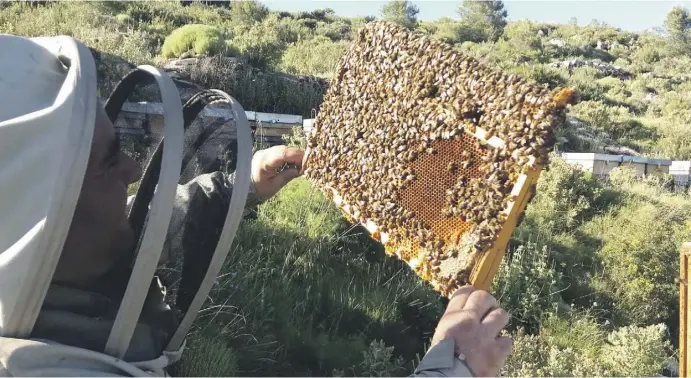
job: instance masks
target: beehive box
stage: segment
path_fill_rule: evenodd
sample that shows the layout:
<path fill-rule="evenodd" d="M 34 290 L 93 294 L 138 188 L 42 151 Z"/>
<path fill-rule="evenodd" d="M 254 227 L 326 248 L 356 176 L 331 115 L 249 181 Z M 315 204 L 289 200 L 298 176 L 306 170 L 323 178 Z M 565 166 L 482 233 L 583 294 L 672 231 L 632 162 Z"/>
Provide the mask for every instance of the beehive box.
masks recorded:
<path fill-rule="evenodd" d="M 489 288 L 511 235 L 528 202 L 536 180 L 553 144 L 555 124 L 564 117 L 565 106 L 574 95 L 570 90 L 550 91 L 525 79 L 489 68 L 445 44 L 387 22 L 374 22 L 366 25 L 345 55 L 321 106 L 308 139 L 305 173 L 352 221 L 363 223 L 374 238 L 384 244 L 387 253 L 404 261 L 439 292 L 447 296 L 467 282 L 481 289 Z"/>

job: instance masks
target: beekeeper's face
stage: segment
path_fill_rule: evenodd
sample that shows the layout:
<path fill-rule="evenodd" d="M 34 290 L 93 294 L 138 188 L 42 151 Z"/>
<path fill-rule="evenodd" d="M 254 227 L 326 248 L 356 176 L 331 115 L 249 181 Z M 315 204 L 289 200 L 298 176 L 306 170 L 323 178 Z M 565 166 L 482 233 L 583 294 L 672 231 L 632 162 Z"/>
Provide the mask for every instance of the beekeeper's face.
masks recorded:
<path fill-rule="evenodd" d="M 140 179 L 141 169 L 137 162 L 121 151 L 113 126 L 99 102 L 97 112 L 91 152 L 82 188 L 62 254 L 53 280 L 79 285 L 86 285 L 103 274 L 125 253 L 133 246 L 134 236 L 126 215 L 127 186 Z"/>

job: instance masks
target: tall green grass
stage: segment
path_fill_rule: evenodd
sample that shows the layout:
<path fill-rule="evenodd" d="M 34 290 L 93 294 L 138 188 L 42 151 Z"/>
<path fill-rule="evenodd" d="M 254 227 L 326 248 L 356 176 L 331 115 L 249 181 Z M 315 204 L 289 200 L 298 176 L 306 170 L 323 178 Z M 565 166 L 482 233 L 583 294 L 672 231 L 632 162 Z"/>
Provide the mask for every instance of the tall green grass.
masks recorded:
<path fill-rule="evenodd" d="M 372 341 L 382 340 L 385 346 L 394 347 L 388 364 L 400 357 L 407 362 L 387 374 L 411 374 L 417 357 L 422 355 L 443 309 L 442 300 L 405 265 L 389 257 L 359 229 L 347 224 L 336 208 L 302 178 L 290 183 L 277 197 L 259 207 L 257 219 L 244 222 L 208 305 L 201 313 L 191 340 L 191 347 L 201 344 L 203 349 L 210 340 L 223 339 L 236 357 L 238 374 L 261 375 L 331 375 L 336 371 L 348 375 L 366 374 Z M 180 369 L 187 371 L 189 362 L 182 361 Z"/>

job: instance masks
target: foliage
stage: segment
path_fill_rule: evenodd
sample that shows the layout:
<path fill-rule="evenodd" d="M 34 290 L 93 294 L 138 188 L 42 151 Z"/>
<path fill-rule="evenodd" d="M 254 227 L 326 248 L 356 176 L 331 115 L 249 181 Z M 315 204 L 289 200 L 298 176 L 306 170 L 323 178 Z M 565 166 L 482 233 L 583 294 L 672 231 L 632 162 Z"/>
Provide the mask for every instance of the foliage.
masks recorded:
<path fill-rule="evenodd" d="M 313 34 L 312 30 L 293 18 L 287 17 L 285 18 L 280 18 L 278 25 L 278 37 L 281 42 L 287 44 L 299 42 L 310 38 Z"/>
<path fill-rule="evenodd" d="M 668 14 L 664 22 L 665 29 L 670 39 L 671 44 L 679 51 L 684 53 L 689 51 L 691 48 L 691 15 L 687 9 L 676 5 Z"/>
<path fill-rule="evenodd" d="M 219 57 L 202 61 L 191 69 L 189 73 L 190 80 L 205 87 L 220 89 L 232 95 L 242 104 L 245 109 L 263 112 L 291 114 L 298 114 L 309 118 L 312 112 L 317 109 L 321 103 L 327 84 L 322 80 L 311 78 L 303 78 L 277 73 L 269 73 L 259 72 L 237 62 Z"/>
<path fill-rule="evenodd" d="M 543 315 L 554 310 L 559 300 L 559 291 L 560 275 L 553 269 L 546 245 L 541 248 L 534 243 L 528 242 L 509 252 L 510 259 L 504 260 L 501 265 L 493 283 L 491 292 L 496 296 L 501 305 L 511 316 L 510 329 L 525 329 L 532 333 L 539 332 Z"/>
<path fill-rule="evenodd" d="M 384 20 L 391 21 L 408 28 L 411 29 L 415 27 L 417 23 L 417 15 L 419 11 L 418 7 L 405 0 L 393 0 L 382 6 L 381 13 Z"/>
<path fill-rule="evenodd" d="M 385 377 L 398 376 L 402 373 L 405 374 L 404 361 L 400 356 L 394 359 L 393 356 L 394 347 L 387 347 L 382 340 L 374 340 L 370 345 L 368 350 L 364 352 L 364 358 L 362 364 L 363 375 L 373 377 Z"/>
<path fill-rule="evenodd" d="M 209 25 L 193 24 L 189 24 L 181 27 L 172 32 L 166 39 L 162 47 L 162 55 L 167 58 L 174 58 L 179 57 L 184 53 L 191 51 L 199 55 L 213 55 L 223 50 L 224 44 L 221 32 L 218 28 Z"/>
<path fill-rule="evenodd" d="M 304 75 L 309 74 L 320 76 L 328 76 L 335 70 L 341 59 L 347 47 L 344 43 L 334 43 L 328 38 L 320 36 L 307 41 L 298 42 L 288 47 L 282 57 L 280 65 L 281 70 L 290 74 Z"/>
<path fill-rule="evenodd" d="M 619 106 L 607 105 L 603 100 L 597 101 L 584 101 L 573 107 L 573 114 L 588 124 L 593 130 L 606 133 L 614 139 L 627 138 L 642 139 L 654 137 L 654 131 L 642 123 L 627 107 Z M 602 88 L 601 83 L 595 83 L 594 85 Z"/>
<path fill-rule="evenodd" d="M 503 0 L 486 0 L 480 1 L 468 0 L 464 0 L 462 5 L 458 11 L 464 23 L 470 28 L 477 31 L 477 35 L 480 35 L 482 39 L 474 40 L 475 42 L 488 41 L 496 41 L 502 34 L 507 23 L 506 19 L 508 14 L 504 7 Z"/>
<path fill-rule="evenodd" d="M 284 48 L 284 44 L 279 37 L 279 27 L 280 21 L 277 15 L 273 14 L 266 17 L 262 22 L 253 24 L 245 32 L 235 35 L 228 43 L 228 47 L 231 55 L 240 57 L 247 61 L 250 65 L 260 68 L 268 68 L 278 63 Z"/>
<path fill-rule="evenodd" d="M 608 334 L 606 339 L 599 330 L 587 338 L 595 343 L 589 347 L 597 349 L 598 353 L 588 353 L 581 348 L 561 345 L 552 335 L 548 327 L 540 335 L 532 335 L 519 332 L 514 336 L 514 348 L 506 363 L 502 372 L 503 376 L 531 377 L 574 376 L 652 376 L 661 371 L 668 359 L 666 351 L 670 344 L 664 340 L 666 331 L 664 325 L 654 325 L 647 327 L 626 327 Z M 575 341 L 582 326 L 575 328 L 559 327 L 561 335 L 572 333 Z M 586 328 L 598 327 L 589 319 L 578 319 L 576 323 L 587 324 Z"/>
<path fill-rule="evenodd" d="M 527 222 L 533 227 L 551 233 L 561 233 L 577 227 L 585 220 L 597 213 L 602 206 L 603 188 L 589 172 L 585 172 L 577 167 L 568 164 L 561 158 L 552 155 L 548 170 L 544 171 L 541 175 L 536 188 L 536 195 L 526 211 Z"/>
<path fill-rule="evenodd" d="M 687 113 L 664 117 L 655 125 L 660 135 L 660 138 L 653 149 L 660 157 L 672 158 L 682 160 L 691 160 L 691 135 L 688 131 L 688 126 L 691 122 L 691 113 Z"/>
<path fill-rule="evenodd" d="M 228 347 L 224 340 L 210 335 L 204 335 L 188 340 L 187 346 L 181 360 L 171 367 L 170 372 L 173 376 L 179 376 L 183 377 L 192 376 L 217 377 L 226 376 L 235 376 L 239 374 L 238 365 L 237 354 L 232 348 Z"/>
<path fill-rule="evenodd" d="M 208 306 L 201 312 L 194 335 L 213 335 L 224 340 L 237 357 L 239 375 L 327 375 L 337 370 L 345 374 L 358 376 L 406 374 L 412 369 L 412 363 L 401 363 L 424 353 L 424 347 L 442 311 L 442 304 L 428 285 L 420 282 L 411 270 L 399 262 L 384 256 L 383 251 L 368 237 L 346 224 L 336 208 L 303 178 L 292 182 L 274 198 L 259 207 L 256 220 L 245 220 L 237 235 L 236 242 Z"/>
<path fill-rule="evenodd" d="M 607 338 L 607 342 L 602 348 L 602 359 L 616 376 L 653 376 L 659 372 L 669 358 L 666 351 L 671 345 L 664 339 L 667 335 L 666 327 L 662 323 L 645 327 L 623 327 L 609 334 Z"/>
<path fill-rule="evenodd" d="M 244 0 L 240 1 L 232 1 L 230 8 L 230 17 L 233 22 L 237 22 L 243 25 L 252 25 L 261 22 L 269 13 L 267 7 L 255 0 Z"/>
<path fill-rule="evenodd" d="M 660 204 L 642 203 L 633 199 L 615 215 L 603 219 L 600 223 L 600 236 L 604 244 L 598 254 L 602 260 L 603 272 L 594 278 L 592 285 L 600 294 L 601 304 L 606 307 L 610 301 L 616 324 L 644 325 L 673 319 L 677 308 L 678 288 L 673 281 L 678 268 L 678 249 L 683 241 L 683 237 L 688 235 L 686 210 Z"/>

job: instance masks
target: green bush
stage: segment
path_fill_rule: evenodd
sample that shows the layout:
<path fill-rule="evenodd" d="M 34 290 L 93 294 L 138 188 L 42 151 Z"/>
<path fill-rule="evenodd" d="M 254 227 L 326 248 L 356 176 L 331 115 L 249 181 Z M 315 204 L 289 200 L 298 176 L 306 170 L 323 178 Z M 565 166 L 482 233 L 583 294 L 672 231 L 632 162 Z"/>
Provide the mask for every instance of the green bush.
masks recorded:
<path fill-rule="evenodd" d="M 221 30 L 213 26 L 197 24 L 189 24 L 175 30 L 166 38 L 161 51 L 163 57 L 170 58 L 174 58 L 179 57 L 185 53 L 191 51 L 199 55 L 212 55 L 224 51 L 224 42 L 222 36 Z"/>
<path fill-rule="evenodd" d="M 288 47 L 283 55 L 279 68 L 283 71 L 290 74 L 304 75 L 309 74 L 328 77 L 335 71 L 343 56 L 347 48 L 346 43 L 334 43 L 328 38 L 321 35 L 310 40 L 299 42 Z"/>
<path fill-rule="evenodd" d="M 647 64 L 653 64 L 657 62 L 661 59 L 661 55 L 656 47 L 649 45 L 645 45 L 639 49 L 633 54 L 632 58 L 634 61 L 641 62 Z"/>
<path fill-rule="evenodd" d="M 262 22 L 253 24 L 249 29 L 234 36 L 227 44 L 231 55 L 240 57 L 244 59 L 251 65 L 255 67 L 264 69 L 272 67 L 278 63 L 285 47 L 285 43 L 280 40 L 279 33 L 279 27 L 280 21 L 277 15 L 271 14 L 265 18 Z"/>
<path fill-rule="evenodd" d="M 614 139 L 627 138 L 632 138 L 640 140 L 654 137 L 654 130 L 647 126 L 641 123 L 641 119 L 632 114 L 628 108 L 621 106 L 606 105 L 603 101 L 583 101 L 573 107 L 573 114 L 585 122 L 592 129 L 599 132 L 605 132 Z"/>
<path fill-rule="evenodd" d="M 603 244 L 597 255 L 602 259 L 602 273 L 595 276 L 591 284 L 602 299 L 598 302 L 605 306 L 611 303 L 611 310 L 617 324 L 647 325 L 664 322 L 670 325 L 676 321 L 675 315 L 678 304 L 678 288 L 673 281 L 678 269 L 678 248 L 688 235 L 688 215 L 684 209 L 632 199 L 616 214 L 603 218 L 598 226 L 599 236 Z"/>
<path fill-rule="evenodd" d="M 601 359 L 611 370 L 615 376 L 654 376 L 660 373 L 662 369 L 669 360 L 667 353 L 671 346 L 667 339 L 667 329 L 662 323 L 642 328 L 636 327 L 623 327 L 609 334 L 607 338 L 607 342 L 601 349 Z"/>
<path fill-rule="evenodd" d="M 551 88 L 561 87 L 566 86 L 568 78 L 567 72 L 563 69 L 556 68 L 543 64 L 530 64 L 532 65 L 523 64 L 511 68 L 512 71 L 524 77 L 532 79 L 541 84 L 546 84 Z"/>
<path fill-rule="evenodd" d="M 543 314 L 553 311 L 558 307 L 561 277 L 554 269 L 546 245 L 541 248 L 534 243 L 528 242 L 513 249 L 502 263 L 493 282 L 491 291 L 498 299 L 501 305 L 511 316 L 510 329 L 522 328 L 531 333 L 539 332 Z"/>
<path fill-rule="evenodd" d="M 313 31 L 305 26 L 298 20 L 291 18 L 283 18 L 279 20 L 278 29 L 278 37 L 280 41 L 285 44 L 295 43 L 304 40 L 311 38 L 313 35 Z"/>
<path fill-rule="evenodd" d="M 319 21 L 315 30 L 315 35 L 320 36 L 324 36 L 335 42 L 347 40 L 351 37 L 353 31 L 350 24 L 342 20 L 338 20 L 333 22 L 327 22 Z"/>
<path fill-rule="evenodd" d="M 569 84 L 577 88 L 581 96 L 582 100 L 586 101 L 587 100 L 595 101 L 603 99 L 604 89 L 599 85 L 597 81 L 600 77 L 599 71 L 592 67 L 578 67 L 573 70 L 573 73 L 569 80 Z"/>
<path fill-rule="evenodd" d="M 596 213 L 606 204 L 602 203 L 603 189 L 601 185 L 590 173 L 586 172 L 575 166 L 568 164 L 562 159 L 552 155 L 548 169 L 542 172 L 538 181 L 536 189 L 536 196 L 526 209 L 526 221 L 533 229 L 540 230 L 546 233 L 562 233 L 577 227 Z"/>
<path fill-rule="evenodd" d="M 662 325 L 655 325 L 647 327 L 624 327 L 610 333 L 605 337 L 596 324 L 586 318 L 582 318 L 570 323 L 567 328 L 561 325 L 557 327 L 562 340 L 555 339 L 549 328 L 539 335 L 531 335 L 520 332 L 514 333 L 514 347 L 502 371 L 502 376 L 531 377 L 560 377 L 601 376 L 607 377 L 628 376 L 652 376 L 659 375 L 669 359 L 667 351 L 670 347 L 669 342 L 665 340 L 666 328 Z M 582 342 L 583 335 L 590 341 L 586 345 Z M 568 339 L 564 339 L 564 334 L 570 334 Z"/>
<path fill-rule="evenodd" d="M 233 1 L 230 7 L 230 17 L 233 22 L 243 26 L 250 26 L 256 23 L 260 23 L 269 13 L 267 7 L 257 1 L 253 0 L 243 0 L 241 1 Z"/>
<path fill-rule="evenodd" d="M 361 365 L 362 372 L 361 376 L 380 377 L 387 377 L 398 376 L 406 373 L 406 367 L 402 358 L 394 358 L 393 352 L 394 348 L 392 347 L 387 347 L 382 340 L 374 340 L 370 345 L 369 349 L 363 353 L 364 357 L 363 361 Z"/>
<path fill-rule="evenodd" d="M 680 160 L 691 160 L 691 133 L 688 132 L 688 126 L 691 122 L 691 112 L 665 117 L 659 120 L 656 125 L 656 131 L 660 134 L 660 138 L 657 142 L 653 149 L 659 155 L 666 158 Z"/>

